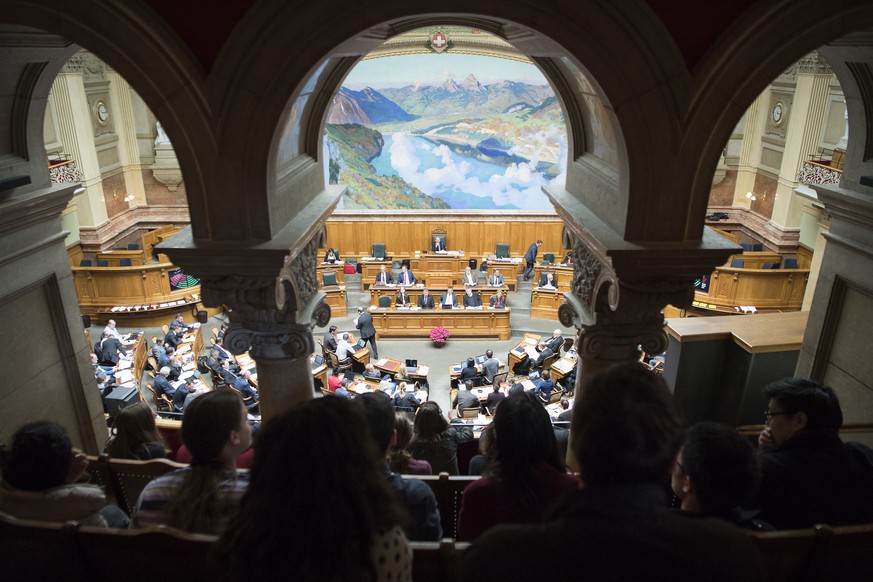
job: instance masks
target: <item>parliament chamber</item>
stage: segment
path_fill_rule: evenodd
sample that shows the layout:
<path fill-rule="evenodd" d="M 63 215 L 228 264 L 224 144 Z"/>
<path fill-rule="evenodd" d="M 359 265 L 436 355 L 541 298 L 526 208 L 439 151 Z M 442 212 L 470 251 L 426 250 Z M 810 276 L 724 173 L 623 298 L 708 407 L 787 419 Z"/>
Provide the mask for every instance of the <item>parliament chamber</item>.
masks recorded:
<path fill-rule="evenodd" d="M 568 132 L 565 183 L 548 187 L 549 211 L 503 211 L 342 208 L 345 184 L 331 184 L 322 139 L 329 102 L 354 63 L 398 31 L 440 24 L 429 3 L 365 3 L 354 12 L 343 1 L 304 5 L 255 0 L 234 7 L 196 2 L 177 7 L 146 0 L 117 9 L 116 2 L 0 1 L 4 62 L 0 154 L 0 315 L 9 330 L 0 345 L 16 366 L 0 394 L 0 442 L 22 423 L 50 417 L 66 426 L 75 445 L 94 456 L 109 436 L 83 336 L 82 315 L 91 316 L 93 332 L 111 318 L 130 330 L 167 323 L 174 314 L 223 313 L 259 370 L 265 420 L 313 394 L 314 379 L 326 384 L 328 365 L 310 366 L 319 336 L 333 317 L 350 332 L 356 307 L 369 307 L 390 364 L 403 361 L 403 344 L 448 321 L 471 353 L 480 340 L 518 344 L 526 334 L 547 335 L 509 321 L 525 314 L 547 329 L 557 325 L 578 331 L 576 383 L 618 361 L 664 352 L 663 375 L 690 421 L 715 420 L 734 426 L 761 422 L 761 386 L 781 376 L 812 377 L 838 391 L 848 425 L 871 421 L 868 331 L 873 311 L 873 225 L 870 139 L 873 6 L 860 0 L 830 5 L 804 0 L 725 2 L 703 18 L 698 5 L 640 0 L 614 12 L 591 0 L 539 12 L 516 0 L 472 14 L 465 3 L 449 2 L 438 11 L 454 22 L 505 38 L 539 66 L 556 91 Z M 845 532 L 796 533 L 792 552 L 766 535 L 755 536 L 775 579 L 850 579 L 865 567 L 844 570 L 832 551 L 854 547 Z M 458 280 L 475 259 L 484 310 L 431 312 L 379 307 L 379 297 L 395 298 L 395 287 L 371 288 L 382 265 L 394 275 L 403 263 L 436 295 Z M 99 548 L 124 548 L 124 543 L 69 530 L 45 532 L 44 564 L 94 573 Z M 487 310 L 482 259 L 505 275 L 511 309 Z M 80 168 L 70 180 L 56 180 L 45 158 L 67 153 Z M 525 250 L 542 239 L 532 286 L 522 284 Z M 158 539 L 159 547 L 183 545 L 200 557 L 212 540 Z M 438 555 L 450 563 L 465 545 L 416 548 L 416 556 Z M 34 548 L 3 523 L 3 537 L 20 557 Z M 452 579 L 453 566 L 417 572 L 416 579 Z M 336 265 L 320 265 L 325 247 L 337 248 L 343 259 Z M 542 272 L 555 272 L 557 290 L 535 288 Z M 450 253 L 432 252 L 435 231 L 444 232 Z M 551 363 L 553 375 L 568 373 L 563 357 Z M 557 264 L 569 250 L 575 256 L 572 268 Z M 823 559 L 799 566 L 798 553 Z M 389 260 L 370 260 L 377 244 Z M 498 245 L 509 245 L 508 258 L 497 258 Z M 194 560 L 179 570 L 210 568 Z M 133 533 L 150 555 L 162 555 Z M 3 572 L 25 567 L 5 560 Z M 138 346 L 135 369 L 144 367 Z"/>

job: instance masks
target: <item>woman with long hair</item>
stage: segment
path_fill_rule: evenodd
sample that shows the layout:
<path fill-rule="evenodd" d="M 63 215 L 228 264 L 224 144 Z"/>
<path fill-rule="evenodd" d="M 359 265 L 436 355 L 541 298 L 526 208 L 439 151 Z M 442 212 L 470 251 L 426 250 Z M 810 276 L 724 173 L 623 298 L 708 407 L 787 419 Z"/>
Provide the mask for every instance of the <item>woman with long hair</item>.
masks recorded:
<path fill-rule="evenodd" d="M 415 458 L 423 459 L 430 463 L 434 474 L 446 472 L 452 475 L 458 475 L 457 449 L 459 445 L 473 440 L 473 433 L 470 427 L 453 420 L 451 425 L 443 415 L 442 410 L 436 402 L 429 401 L 422 404 L 416 415 L 414 423 L 413 437 L 408 449 Z"/>
<path fill-rule="evenodd" d="M 245 407 L 239 394 L 230 390 L 217 390 L 205 394 L 192 401 L 185 409 L 182 424 L 182 440 L 192 455 L 191 466 L 164 475 L 150 482 L 141 493 L 133 517 L 133 527 L 164 524 L 195 533 L 220 533 L 235 510 L 248 485 L 248 473 L 235 470 L 235 459 L 251 445 L 251 429 Z"/>
<path fill-rule="evenodd" d="M 150 406 L 143 401 L 120 409 L 116 416 L 113 429 L 113 435 L 105 447 L 105 452 L 112 458 L 143 460 L 159 458 L 165 458 L 167 454 L 167 448 L 156 426 L 154 413 Z"/>
<path fill-rule="evenodd" d="M 548 413 L 534 395 L 529 393 L 518 393 L 509 396 L 497 407 L 493 421 L 494 457 L 485 476 L 467 486 L 464 490 L 458 520 L 459 540 L 473 540 L 490 527 L 502 523 L 533 523 L 541 520 L 545 510 L 559 498 L 579 488 L 580 482 L 575 476 L 567 474 L 565 464 L 559 456 L 557 443 Z"/>
<path fill-rule="evenodd" d="M 412 439 L 413 429 L 412 424 L 406 412 L 396 411 L 395 419 L 396 442 L 390 447 L 388 455 L 389 468 L 395 473 L 409 474 L 432 475 L 431 465 L 426 461 L 413 458 L 411 454 L 406 448 Z"/>
<path fill-rule="evenodd" d="M 215 553 L 232 580 L 252 581 L 285 579 L 332 581 L 410 580 L 412 552 L 400 525 L 401 517 L 398 503 L 382 469 L 384 461 L 357 406 L 341 398 L 322 398 L 302 402 L 266 423 L 258 434 L 249 490 L 244 497 L 239 510 L 217 544 Z"/>

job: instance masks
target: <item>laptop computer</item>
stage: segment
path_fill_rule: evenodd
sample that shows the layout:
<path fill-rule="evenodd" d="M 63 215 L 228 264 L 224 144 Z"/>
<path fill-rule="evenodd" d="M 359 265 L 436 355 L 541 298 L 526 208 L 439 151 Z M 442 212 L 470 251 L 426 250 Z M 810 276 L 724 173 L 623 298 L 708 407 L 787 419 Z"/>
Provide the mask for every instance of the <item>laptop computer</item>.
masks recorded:
<path fill-rule="evenodd" d="M 361 349 L 366 345 L 366 343 L 363 339 L 356 341 L 358 342 L 353 345 L 353 348 L 357 351 Z"/>
<path fill-rule="evenodd" d="M 533 371 L 528 375 L 528 379 L 532 381 L 537 381 L 540 377 L 540 372 L 538 371 Z"/>
<path fill-rule="evenodd" d="M 477 365 L 481 365 L 483 363 L 487 360 L 486 354 L 482 354 L 475 357 L 475 361 Z"/>
<path fill-rule="evenodd" d="M 314 360 L 313 360 L 311 365 L 313 369 L 314 369 L 320 366 L 324 363 L 325 359 L 322 355 L 316 355 Z"/>
<path fill-rule="evenodd" d="M 409 374 L 416 372 L 418 367 L 417 360 L 413 359 L 406 359 L 405 363 L 406 365 L 406 372 Z"/>

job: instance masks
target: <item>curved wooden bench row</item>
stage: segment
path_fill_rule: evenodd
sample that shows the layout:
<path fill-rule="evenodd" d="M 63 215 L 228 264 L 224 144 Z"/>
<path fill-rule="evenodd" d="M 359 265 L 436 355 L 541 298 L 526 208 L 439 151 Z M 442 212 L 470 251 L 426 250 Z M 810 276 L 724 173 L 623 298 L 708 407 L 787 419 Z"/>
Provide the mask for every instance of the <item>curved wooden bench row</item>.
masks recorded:
<path fill-rule="evenodd" d="M 0 569 L 6 582 L 29 582 L 41 580 L 55 580 L 101 582 L 116 582 L 121 579 L 156 580 L 163 582 L 190 582 L 194 580 L 222 580 L 223 576 L 212 554 L 215 536 L 185 533 L 169 527 L 157 527 L 138 530 L 116 530 L 78 525 L 20 520 L 0 513 L 0 542 L 4 550 L 0 554 Z M 458 558 L 468 545 L 447 540 L 439 543 L 413 543 L 413 579 L 422 582 L 456 580 Z M 284 577 L 293 578 L 294 572 L 287 572 Z"/>

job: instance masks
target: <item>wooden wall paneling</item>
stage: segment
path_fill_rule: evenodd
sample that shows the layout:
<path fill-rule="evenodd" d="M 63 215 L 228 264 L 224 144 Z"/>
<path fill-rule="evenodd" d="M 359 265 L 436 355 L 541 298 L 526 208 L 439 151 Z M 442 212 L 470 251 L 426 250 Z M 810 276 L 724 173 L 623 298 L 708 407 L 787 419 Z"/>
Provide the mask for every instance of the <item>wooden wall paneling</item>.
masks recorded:
<path fill-rule="evenodd" d="M 796 256 L 797 264 L 798 268 L 803 269 L 809 269 L 812 263 L 814 252 L 811 250 L 799 245 L 797 248 Z"/>
<path fill-rule="evenodd" d="M 80 261 L 85 258 L 81 245 L 77 243 L 68 248 L 67 247 L 67 252 L 70 265 L 75 266 L 80 266 Z"/>

